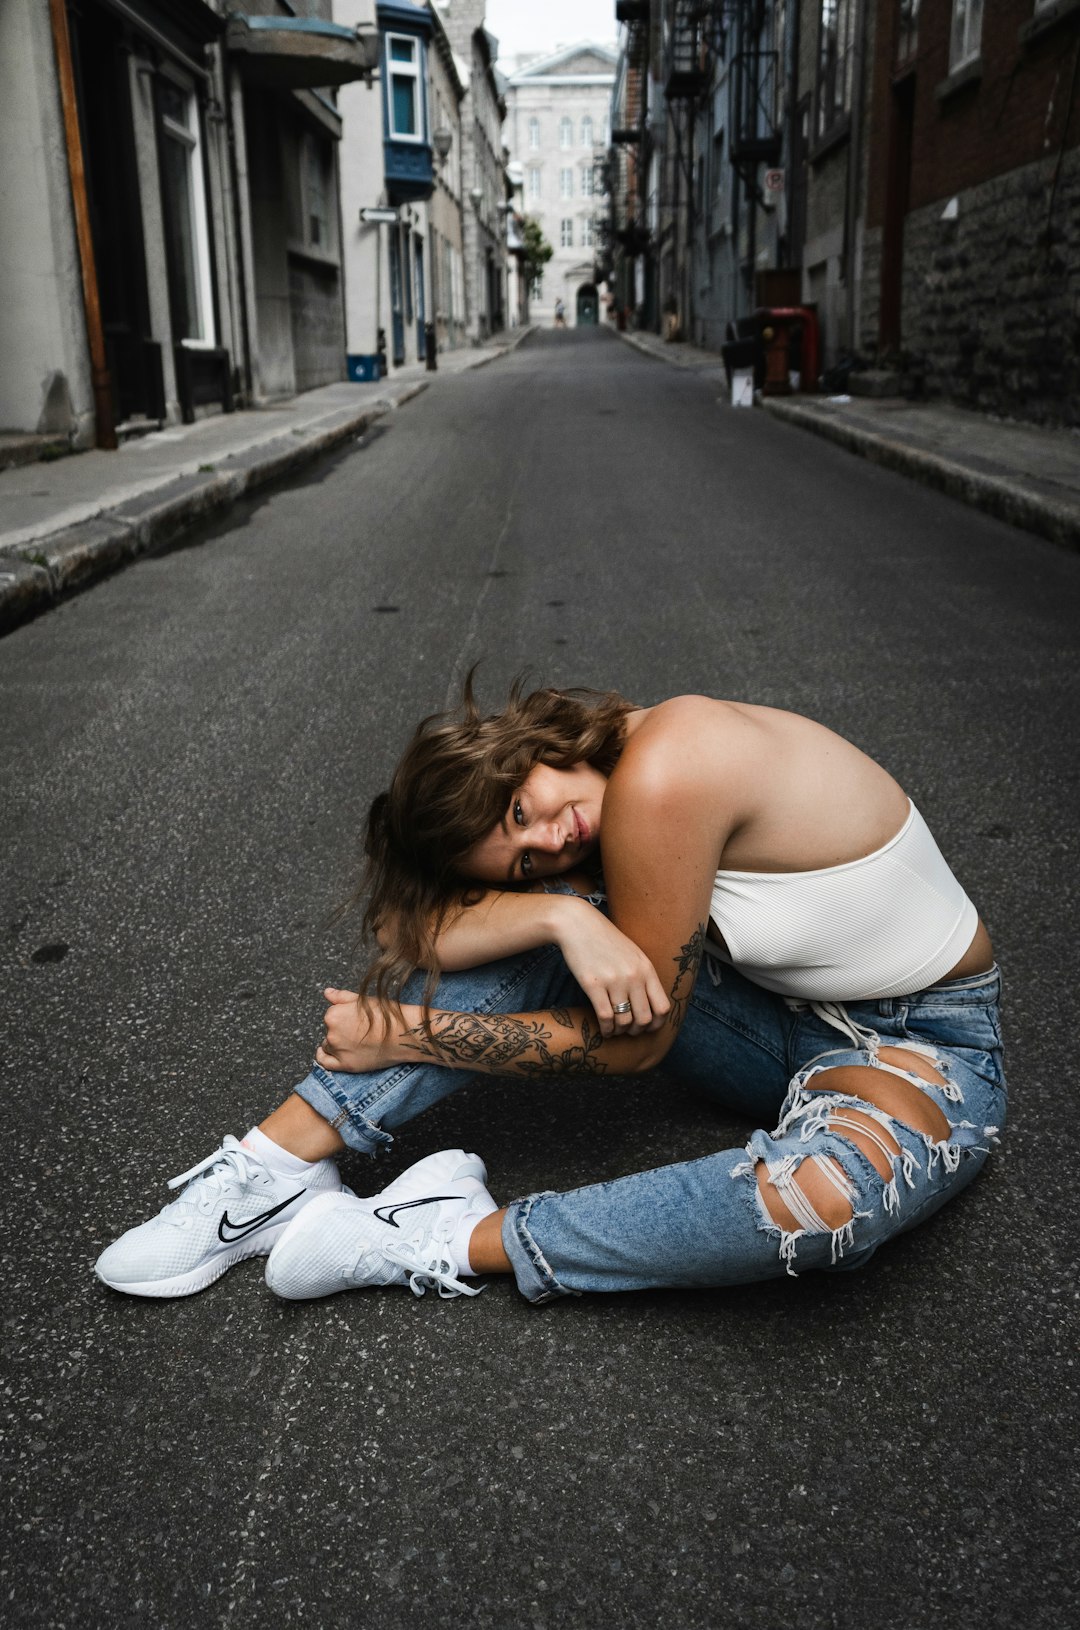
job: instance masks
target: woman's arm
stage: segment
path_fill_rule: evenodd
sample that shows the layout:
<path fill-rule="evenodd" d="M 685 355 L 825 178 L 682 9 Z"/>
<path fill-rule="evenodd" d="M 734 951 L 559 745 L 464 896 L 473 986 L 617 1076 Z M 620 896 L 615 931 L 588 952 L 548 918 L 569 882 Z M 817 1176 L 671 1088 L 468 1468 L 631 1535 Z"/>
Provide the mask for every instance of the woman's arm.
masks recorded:
<path fill-rule="evenodd" d="M 628 746 L 606 790 L 603 814 L 605 875 L 616 928 L 656 969 L 667 1003 L 667 1016 L 645 1032 L 611 1035 L 589 1009 L 559 1009 L 528 1014 L 480 1015 L 433 1011 L 426 1028 L 419 1007 L 403 1005 L 401 1022 L 388 1029 L 369 1005 L 359 1007 L 350 992 L 328 991 L 327 1042 L 316 1056 L 329 1069 L 368 1070 L 425 1056 L 448 1066 L 489 1073 L 638 1073 L 659 1064 L 677 1035 L 703 950 L 714 872 L 728 827 L 719 804 L 716 771 L 700 768 L 691 715 L 664 728 L 640 733 Z M 613 1001 L 626 999 L 617 987 L 608 993 Z"/>
<path fill-rule="evenodd" d="M 573 895 L 490 888 L 475 903 L 462 907 L 448 917 L 434 942 L 440 970 L 448 973 L 468 969 L 550 944 L 563 945 L 587 902 Z M 378 936 L 383 944 L 392 942 L 392 933 Z"/>

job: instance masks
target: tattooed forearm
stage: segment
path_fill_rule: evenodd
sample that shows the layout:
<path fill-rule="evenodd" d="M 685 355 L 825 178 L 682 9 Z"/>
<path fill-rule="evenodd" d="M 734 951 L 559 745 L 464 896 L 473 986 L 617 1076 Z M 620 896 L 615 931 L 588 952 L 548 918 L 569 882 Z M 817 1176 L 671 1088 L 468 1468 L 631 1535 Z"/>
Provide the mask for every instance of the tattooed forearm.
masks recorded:
<path fill-rule="evenodd" d="M 550 1009 L 557 1022 L 567 1028 L 572 1028 L 572 1020 L 569 1010 L 561 1007 L 557 1007 Z"/>
<path fill-rule="evenodd" d="M 607 1066 L 593 1056 L 603 1039 L 600 1031 L 583 1016 L 580 1028 L 581 1043 L 556 1051 L 548 1047 L 554 1032 L 541 1021 L 506 1015 L 486 1015 L 462 1013 L 432 1013 L 430 1031 L 422 1024 L 410 1027 L 402 1039 L 405 1047 L 437 1062 L 495 1073 L 505 1070 L 515 1073 L 545 1074 L 569 1072 L 602 1074 Z M 552 1015 L 573 1034 L 576 1028 L 571 1014 L 563 1009 Z"/>
<path fill-rule="evenodd" d="M 668 1018 L 669 1024 L 676 1030 L 681 1026 L 687 1001 L 693 988 L 705 943 L 706 924 L 701 923 L 688 942 L 682 946 L 676 958 L 677 971 L 671 994 L 672 1005 Z"/>
<path fill-rule="evenodd" d="M 534 1047 L 546 1052 L 545 1044 L 553 1033 L 538 1021 L 525 1021 L 506 1015 L 491 1016 L 463 1013 L 436 1013 L 431 1016 L 430 1032 L 421 1024 L 406 1031 L 408 1047 L 440 1061 L 463 1065 L 480 1064 L 492 1069 L 509 1063 Z"/>
<path fill-rule="evenodd" d="M 592 1056 L 604 1040 L 601 1031 L 590 1024 L 588 1017 L 583 1017 L 581 1024 L 581 1045 L 574 1045 L 557 1053 L 544 1049 L 545 1056 L 542 1061 L 522 1060 L 516 1067 L 522 1073 L 538 1074 L 555 1073 L 580 1073 L 601 1074 L 606 1072 L 607 1064 Z M 574 1029 L 571 1016 L 566 1014 L 567 1028 Z"/>

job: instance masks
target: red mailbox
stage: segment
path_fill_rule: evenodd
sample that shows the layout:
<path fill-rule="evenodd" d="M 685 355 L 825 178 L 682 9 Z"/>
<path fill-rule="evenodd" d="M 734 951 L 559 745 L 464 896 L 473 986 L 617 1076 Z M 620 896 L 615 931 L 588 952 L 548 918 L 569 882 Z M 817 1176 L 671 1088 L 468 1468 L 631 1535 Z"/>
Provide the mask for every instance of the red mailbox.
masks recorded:
<path fill-rule="evenodd" d="M 789 394 L 794 390 L 809 392 L 816 391 L 819 369 L 819 331 L 816 311 L 811 307 L 761 307 L 755 314 L 758 321 L 764 364 L 763 395 Z M 798 384 L 793 384 L 792 375 L 797 376 Z"/>

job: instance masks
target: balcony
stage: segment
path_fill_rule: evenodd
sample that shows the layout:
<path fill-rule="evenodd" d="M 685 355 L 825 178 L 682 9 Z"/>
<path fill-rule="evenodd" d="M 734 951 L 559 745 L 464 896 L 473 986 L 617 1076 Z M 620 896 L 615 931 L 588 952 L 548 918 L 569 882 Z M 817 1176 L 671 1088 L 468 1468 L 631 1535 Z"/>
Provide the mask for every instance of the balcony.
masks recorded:
<path fill-rule="evenodd" d="M 381 36 L 384 169 L 387 198 L 391 205 L 420 202 L 432 197 L 435 180 L 427 79 L 427 51 L 433 26 L 429 12 L 404 0 L 378 0 L 377 18 Z"/>
<path fill-rule="evenodd" d="M 782 139 L 776 115 L 779 55 L 776 51 L 748 50 L 737 54 L 733 60 L 735 88 L 735 116 L 733 124 L 730 153 L 732 163 L 740 169 L 760 164 L 775 165 L 781 155 Z"/>
<path fill-rule="evenodd" d="M 425 142 L 395 140 L 387 136 L 384 140 L 384 164 L 387 193 L 391 205 L 409 202 L 420 202 L 430 198 L 434 189 L 434 171 L 432 148 Z"/>
<path fill-rule="evenodd" d="M 708 79 L 704 38 L 705 24 L 708 8 L 697 0 L 676 0 L 671 27 L 669 55 L 664 95 L 669 102 L 697 99 L 706 90 Z"/>
<path fill-rule="evenodd" d="M 293 18 L 232 13 L 227 20 L 226 49 L 242 68 L 246 81 L 266 88 L 288 90 L 335 87 L 361 78 L 369 78 L 378 65 L 379 43 L 375 33 L 360 35 L 357 30 L 315 18 Z"/>

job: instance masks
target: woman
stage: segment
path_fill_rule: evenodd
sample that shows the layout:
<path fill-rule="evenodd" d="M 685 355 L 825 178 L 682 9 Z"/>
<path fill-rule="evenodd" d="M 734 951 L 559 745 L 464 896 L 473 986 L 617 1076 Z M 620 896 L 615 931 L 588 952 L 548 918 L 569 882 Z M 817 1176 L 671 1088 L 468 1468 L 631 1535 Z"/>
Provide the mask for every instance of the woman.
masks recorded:
<path fill-rule="evenodd" d="M 473 1275 L 510 1272 L 531 1302 L 587 1291 L 734 1284 L 804 1269 L 861 1266 L 884 1240 L 924 1219 L 975 1177 L 1005 1117 L 996 971 L 989 935 L 901 787 L 869 757 L 823 726 L 785 711 L 688 695 L 640 709 L 617 695 L 514 688 L 503 712 L 484 719 L 467 684 L 460 716 L 424 720 L 369 818 L 366 920 L 382 946 L 358 993 L 331 988 L 314 1071 L 262 1125 L 175 1180 L 181 1198 L 105 1251 L 96 1268 L 107 1284 L 134 1294 L 175 1296 L 201 1289 L 243 1256 L 269 1253 L 267 1283 L 289 1299 L 390 1282 L 474 1295 Z M 426 1157 L 380 1194 L 363 1200 L 342 1188 L 331 1157 L 345 1146 L 375 1154 L 396 1129 L 472 1075 L 637 1074 L 661 1065 L 760 1127 L 742 1148 L 576 1190 L 495 1204 L 481 1160 L 458 1149 Z"/>

